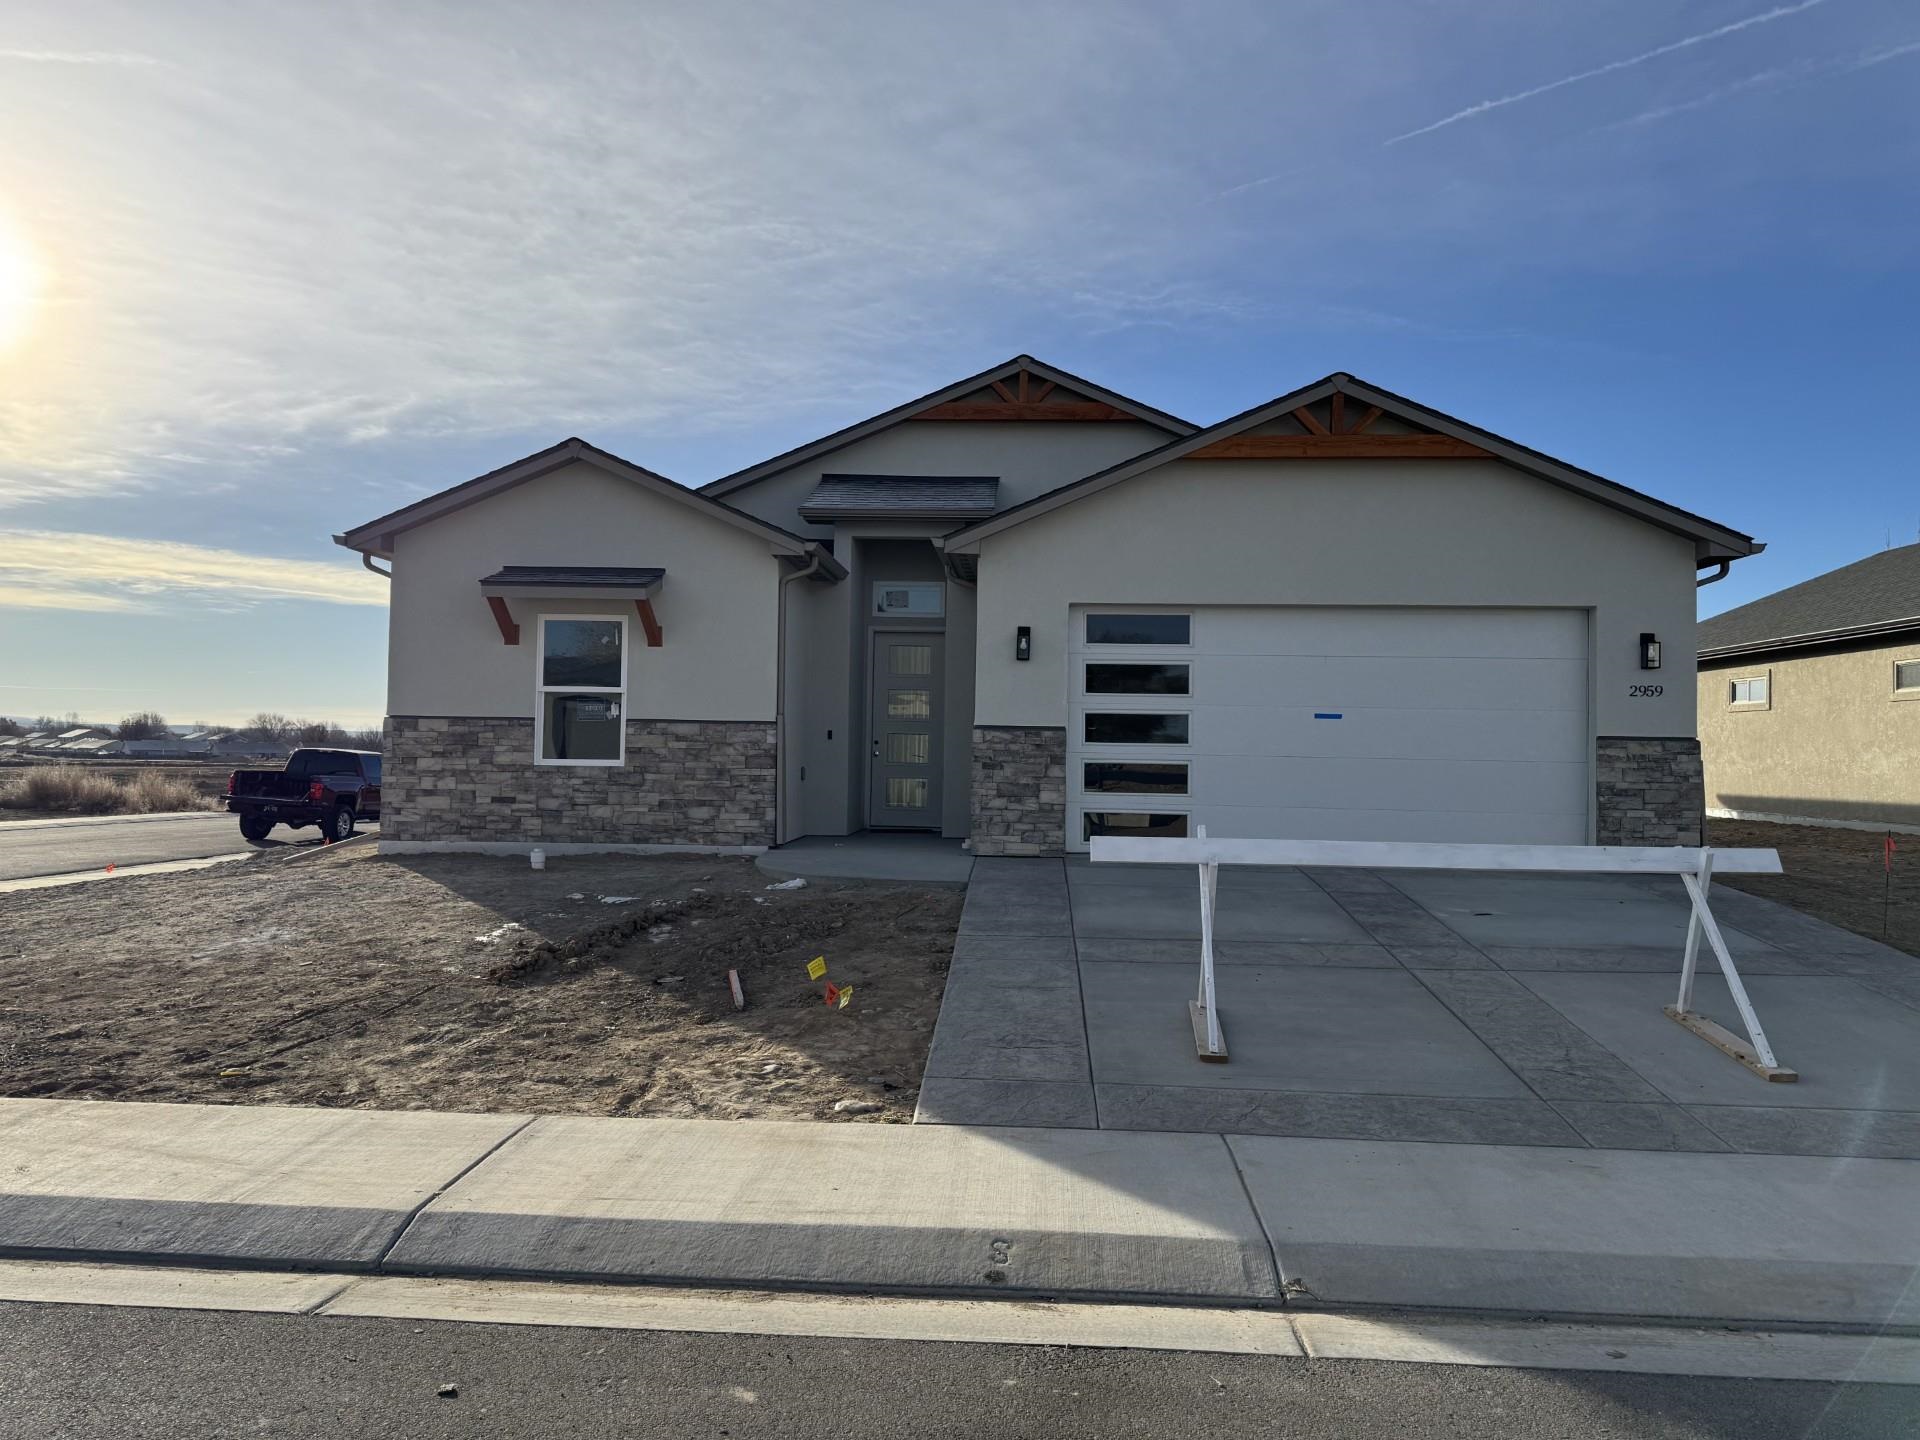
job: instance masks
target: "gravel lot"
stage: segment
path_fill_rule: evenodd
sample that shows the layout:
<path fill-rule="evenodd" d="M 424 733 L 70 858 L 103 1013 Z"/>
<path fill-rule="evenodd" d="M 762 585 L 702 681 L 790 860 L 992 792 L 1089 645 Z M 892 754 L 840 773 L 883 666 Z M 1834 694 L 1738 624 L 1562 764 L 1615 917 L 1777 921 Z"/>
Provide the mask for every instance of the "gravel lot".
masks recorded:
<path fill-rule="evenodd" d="M 818 882 L 780 890 L 747 859 L 730 857 L 565 857 L 534 873 L 521 858 L 467 856 L 378 857 L 370 843 L 312 856 L 270 855 L 207 870 L 0 895 L 0 1095 L 623 1115 L 910 1120 L 963 898 L 956 890 Z M 829 961 L 828 979 L 854 985 L 852 1004 L 829 1011 L 805 964 L 817 954 Z M 750 1005 L 736 1013 L 726 984 L 729 967 L 739 969 Z M 844 1100 L 878 1109 L 833 1110 Z"/>

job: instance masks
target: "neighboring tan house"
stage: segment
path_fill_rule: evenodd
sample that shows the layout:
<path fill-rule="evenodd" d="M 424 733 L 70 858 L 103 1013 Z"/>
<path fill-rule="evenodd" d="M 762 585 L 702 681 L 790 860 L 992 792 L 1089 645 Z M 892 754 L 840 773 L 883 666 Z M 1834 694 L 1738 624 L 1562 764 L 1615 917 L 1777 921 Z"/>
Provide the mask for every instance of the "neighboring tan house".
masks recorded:
<path fill-rule="evenodd" d="M 1083 851 L 1091 834 L 1187 834 L 1561 843 L 1698 843 L 1702 805 L 1691 674 L 1696 574 L 1760 550 L 1753 539 L 1339 373 L 1204 429 L 1024 356 L 695 490 L 573 439 L 336 537 L 393 573 L 383 847 L 764 847 L 802 836 L 900 828 L 968 838 L 981 856 Z"/>
<path fill-rule="evenodd" d="M 1920 616 L 1920 544 L 1888 550 L 1703 621 L 1698 630 L 1700 718 L 1709 814 L 1721 817 L 1812 822 L 1865 828 L 1920 827 Z"/>

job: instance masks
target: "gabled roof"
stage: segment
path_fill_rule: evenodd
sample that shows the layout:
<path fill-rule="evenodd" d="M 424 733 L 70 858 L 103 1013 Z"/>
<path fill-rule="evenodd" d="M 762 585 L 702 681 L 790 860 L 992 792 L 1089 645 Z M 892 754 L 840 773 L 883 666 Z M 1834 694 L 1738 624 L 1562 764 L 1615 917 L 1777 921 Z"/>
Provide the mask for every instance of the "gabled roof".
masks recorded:
<path fill-rule="evenodd" d="M 987 520 L 949 535 L 944 542 L 949 553 L 972 551 L 985 538 L 1209 447 L 1221 458 L 1256 458 L 1260 455 L 1477 455 L 1497 459 L 1525 472 L 1695 541 L 1698 564 L 1708 564 L 1759 553 L 1765 546 L 1746 535 L 1372 385 L 1344 372 L 1337 373 L 1162 446 L 1012 507 Z M 1349 401 L 1368 408 L 1368 413 L 1344 431 L 1317 418 L 1297 422 L 1298 436 L 1250 437 L 1225 445 L 1265 425 L 1288 421 L 1324 401 L 1350 415 Z M 1421 429 L 1424 434 L 1367 436 L 1360 433 L 1382 413 Z"/>
<path fill-rule="evenodd" d="M 816 543 L 714 499 L 574 437 L 511 464 L 452 487 L 334 537 L 336 543 L 369 556 L 390 558 L 395 535 L 575 463 L 587 463 L 660 496 L 699 510 L 766 540 L 774 553 L 800 559 L 821 556 L 823 572 L 838 577 L 846 572 Z"/>
<path fill-rule="evenodd" d="M 798 508 L 804 519 L 851 517 L 968 520 L 991 516 L 997 504 L 998 477 L 920 476 L 827 474 Z"/>
<path fill-rule="evenodd" d="M 1920 629 L 1920 543 L 1886 550 L 1700 622 L 1696 646 L 1701 659 L 1828 644 Z"/>
<path fill-rule="evenodd" d="M 1026 372 L 1051 385 L 1063 386 L 1126 415 L 1176 435 L 1189 435 L 1197 428 L 1191 422 L 1148 406 L 1027 355 L 1018 355 L 1000 364 L 847 427 L 702 486 L 702 494 L 721 496 L 846 446 L 915 417 L 933 407 L 947 405 Z"/>

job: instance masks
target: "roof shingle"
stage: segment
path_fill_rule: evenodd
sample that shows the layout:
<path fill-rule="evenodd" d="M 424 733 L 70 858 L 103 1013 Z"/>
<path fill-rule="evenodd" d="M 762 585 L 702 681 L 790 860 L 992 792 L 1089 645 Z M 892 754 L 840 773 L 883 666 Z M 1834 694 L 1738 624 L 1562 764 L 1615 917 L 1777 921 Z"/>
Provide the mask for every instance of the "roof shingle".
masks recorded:
<path fill-rule="evenodd" d="M 998 477 L 826 474 L 799 508 L 805 518 L 903 516 L 933 518 L 978 519 L 993 515 L 997 505 Z"/>
<path fill-rule="evenodd" d="M 1908 627 L 1920 629 L 1920 543 L 1887 550 L 1702 621 L 1697 632 L 1697 647 L 1701 657 L 1811 644 L 1856 633 L 1876 633 Z"/>

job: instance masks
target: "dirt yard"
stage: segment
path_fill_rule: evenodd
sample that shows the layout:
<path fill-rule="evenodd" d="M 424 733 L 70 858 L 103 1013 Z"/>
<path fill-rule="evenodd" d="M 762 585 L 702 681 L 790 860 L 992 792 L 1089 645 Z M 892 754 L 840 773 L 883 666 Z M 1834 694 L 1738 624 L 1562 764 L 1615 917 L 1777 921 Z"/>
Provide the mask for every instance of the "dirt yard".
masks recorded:
<path fill-rule="evenodd" d="M 314 857 L 268 856 L 202 870 L 0 895 L 0 1095 L 582 1114 L 905 1121 L 911 1118 L 962 901 L 961 891 L 822 882 L 781 890 L 747 858 L 555 857 L 543 873 L 509 857 L 426 856 L 383 859 L 367 843 Z M 830 981 L 854 987 L 848 1006 L 829 1010 L 805 966 L 824 955 Z M 732 1008 L 728 968 L 739 969 L 749 1008 Z"/>
<path fill-rule="evenodd" d="M 1716 881 L 1789 905 L 1851 931 L 1920 956 L 1920 836 L 1896 835 L 1891 877 L 1886 869 L 1883 833 L 1754 822 L 1708 820 L 1708 842 L 1716 846 L 1777 848 L 1785 871 L 1780 876 L 1738 876 Z"/>

